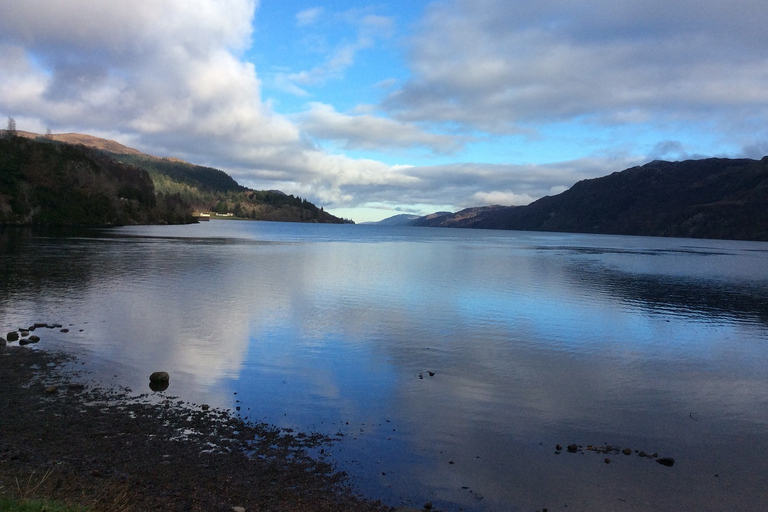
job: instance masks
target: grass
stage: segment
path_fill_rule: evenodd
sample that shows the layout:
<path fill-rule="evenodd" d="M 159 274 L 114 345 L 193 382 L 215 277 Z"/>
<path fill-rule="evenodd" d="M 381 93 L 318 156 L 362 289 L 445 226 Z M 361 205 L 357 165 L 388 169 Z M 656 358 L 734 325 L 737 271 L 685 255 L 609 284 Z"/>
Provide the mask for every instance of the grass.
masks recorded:
<path fill-rule="evenodd" d="M 0 496 L 0 512 L 88 512 L 86 508 L 68 506 L 42 499 L 34 498 L 33 497 L 40 487 L 51 475 L 54 469 L 50 469 L 41 476 L 36 478 L 34 471 L 26 481 L 19 482 L 16 478 L 16 487 L 18 498 L 12 498 L 5 496 Z"/>
<path fill-rule="evenodd" d="M 87 509 L 80 507 L 73 507 L 62 505 L 47 501 L 35 500 L 18 500 L 4 497 L 0 497 L 0 511 L 5 512 L 87 512 Z"/>
<path fill-rule="evenodd" d="M 41 488 L 53 473 L 53 467 L 38 477 L 34 471 L 24 480 L 15 479 L 15 492 L 4 493 L 9 490 L 0 485 L 0 512 L 90 512 L 107 510 L 111 512 L 126 512 L 130 507 L 130 499 L 128 495 L 128 484 L 109 485 L 100 489 L 97 493 L 86 498 L 85 496 L 75 500 L 76 505 L 62 503 L 44 498 L 47 492 Z"/>

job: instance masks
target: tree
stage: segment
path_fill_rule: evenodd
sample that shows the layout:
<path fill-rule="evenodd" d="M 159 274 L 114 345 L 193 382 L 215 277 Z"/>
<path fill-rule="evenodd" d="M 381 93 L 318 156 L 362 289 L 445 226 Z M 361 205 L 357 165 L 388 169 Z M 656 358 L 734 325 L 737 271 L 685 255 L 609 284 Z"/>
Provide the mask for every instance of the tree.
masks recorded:
<path fill-rule="evenodd" d="M 16 122 L 14 118 L 12 117 L 8 117 L 7 127 L 5 131 L 5 135 L 9 137 L 14 137 L 17 135 Z"/>

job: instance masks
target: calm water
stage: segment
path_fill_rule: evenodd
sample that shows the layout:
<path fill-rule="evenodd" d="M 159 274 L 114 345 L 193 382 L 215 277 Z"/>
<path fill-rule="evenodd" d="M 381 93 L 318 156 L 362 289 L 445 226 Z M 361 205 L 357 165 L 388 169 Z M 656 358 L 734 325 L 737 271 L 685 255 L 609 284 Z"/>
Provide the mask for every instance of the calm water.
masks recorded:
<path fill-rule="evenodd" d="M 14 230 L 0 232 L 0 332 L 36 322 L 72 324 L 67 334 L 44 330 L 40 347 L 62 348 L 81 356 L 93 379 L 144 393 L 150 372 L 164 369 L 172 374 L 168 393 L 195 402 L 240 409 L 241 415 L 283 426 L 341 436 L 330 452 L 360 491 L 393 504 L 421 505 L 428 500 L 447 510 L 669 510 L 764 510 L 768 497 L 768 244 L 718 241 L 460 230 L 213 221 L 191 226 L 87 230 L 63 236 Z M 677 460 L 671 469 L 639 456 L 584 454 L 554 453 L 556 443 L 629 447 Z"/>

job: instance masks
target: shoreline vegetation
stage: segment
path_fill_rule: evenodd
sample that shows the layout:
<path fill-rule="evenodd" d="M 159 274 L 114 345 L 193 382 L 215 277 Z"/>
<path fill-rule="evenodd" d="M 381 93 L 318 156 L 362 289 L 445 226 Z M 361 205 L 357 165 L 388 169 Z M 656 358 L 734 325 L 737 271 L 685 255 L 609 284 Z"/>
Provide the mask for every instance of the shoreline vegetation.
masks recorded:
<path fill-rule="evenodd" d="M 323 447 L 337 441 L 318 434 L 306 433 L 243 420 L 229 411 L 183 402 L 176 398 L 136 394 L 127 389 L 113 390 L 81 384 L 82 372 L 73 369 L 73 356 L 3 342 L 0 346 L 0 498 L 10 510 L 78 512 L 186 511 L 394 511 L 393 507 L 355 495 L 344 473 L 339 472 L 325 459 Z"/>

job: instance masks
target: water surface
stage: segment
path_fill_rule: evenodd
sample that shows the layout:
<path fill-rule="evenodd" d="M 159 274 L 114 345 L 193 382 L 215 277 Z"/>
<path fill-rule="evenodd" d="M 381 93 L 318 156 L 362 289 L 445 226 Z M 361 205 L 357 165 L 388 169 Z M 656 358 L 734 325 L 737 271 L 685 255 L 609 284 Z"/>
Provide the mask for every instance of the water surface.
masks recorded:
<path fill-rule="evenodd" d="M 5 230 L 0 233 L 0 331 L 43 321 L 68 325 L 70 333 L 44 332 L 41 344 L 79 354 L 95 379 L 144 393 L 150 372 L 163 369 L 172 375 L 168 393 L 195 402 L 239 409 L 241 415 L 285 427 L 324 432 L 340 439 L 330 451 L 361 492 L 394 504 L 422 505 L 427 500 L 446 510 L 619 510 L 763 510 L 768 468 L 768 243 L 442 229 L 213 221 L 190 226 L 134 227 L 61 233 Z M 639 456 L 555 453 L 555 444 L 624 446 L 676 459 L 671 469 Z"/>

